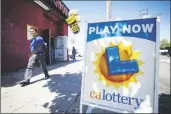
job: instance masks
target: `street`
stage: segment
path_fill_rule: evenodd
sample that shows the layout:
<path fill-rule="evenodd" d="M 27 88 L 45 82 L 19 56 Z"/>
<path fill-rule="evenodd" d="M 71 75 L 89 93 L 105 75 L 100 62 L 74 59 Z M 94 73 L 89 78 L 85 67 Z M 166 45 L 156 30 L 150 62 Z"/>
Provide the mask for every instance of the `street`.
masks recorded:
<path fill-rule="evenodd" d="M 51 78 L 47 80 L 42 79 L 44 76 L 40 69 L 41 68 L 35 68 L 34 73 L 33 71 L 34 76 L 31 81 L 30 85 L 24 87 L 20 87 L 17 83 L 22 80 L 24 75 L 25 69 L 20 70 L 16 72 L 10 73 L 6 75 L 1 77 L 2 82 L 1 85 L 1 113 L 54 113 L 58 112 L 63 113 L 78 113 L 79 111 L 79 107 L 81 87 L 81 79 L 83 68 L 83 61 L 79 60 L 78 61 L 53 64 L 52 66 L 48 66 L 49 72 L 51 76 Z M 159 111 L 162 112 L 168 110 L 164 108 L 169 107 L 167 103 L 169 102 L 166 94 L 170 94 L 170 58 L 165 56 L 160 56 L 160 65 L 159 94 L 160 98 L 159 99 L 160 102 L 159 107 L 160 105 Z M 93 112 L 100 113 L 110 112 L 108 111 L 98 109 L 94 109 Z M 85 113 L 87 106 L 86 108 L 85 106 L 84 111 Z M 160 94 L 164 93 L 164 95 Z"/>
<path fill-rule="evenodd" d="M 160 66 L 159 70 L 160 68 L 159 75 L 160 76 L 159 83 L 159 93 L 171 94 L 170 93 L 170 57 L 164 56 L 160 56 Z"/>
<path fill-rule="evenodd" d="M 166 113 L 170 112 L 170 105 L 171 107 L 170 102 L 171 102 L 170 87 L 170 57 L 164 56 L 161 55 L 160 58 L 160 66 L 159 70 L 160 68 L 159 74 L 160 78 L 159 79 L 159 112 L 162 113 Z"/>

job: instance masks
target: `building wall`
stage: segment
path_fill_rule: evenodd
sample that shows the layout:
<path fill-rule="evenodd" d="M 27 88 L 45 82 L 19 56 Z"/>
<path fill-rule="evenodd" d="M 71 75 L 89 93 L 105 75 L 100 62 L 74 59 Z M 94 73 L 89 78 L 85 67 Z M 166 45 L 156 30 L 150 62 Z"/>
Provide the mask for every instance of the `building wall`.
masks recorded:
<path fill-rule="evenodd" d="M 1 21 L 1 29 L 2 27 L 1 34 L 1 39 L 2 45 L 1 49 L 2 51 L 1 55 L 2 59 L 1 67 L 2 72 L 5 72 L 14 71 L 18 69 L 26 67 L 28 62 L 29 57 L 27 56 L 30 52 L 30 44 L 28 40 L 27 39 L 27 24 L 40 28 L 39 29 L 40 34 L 42 29 L 51 29 L 51 35 L 54 36 L 63 35 L 67 35 L 68 37 L 68 27 L 64 23 L 60 23 L 56 24 L 45 18 L 43 13 L 44 9 L 42 8 L 32 0 L 2 0 L 1 3 L 1 8 L 2 6 L 1 12 L 2 16 Z M 63 26 L 63 31 L 61 31 L 61 26 Z"/>

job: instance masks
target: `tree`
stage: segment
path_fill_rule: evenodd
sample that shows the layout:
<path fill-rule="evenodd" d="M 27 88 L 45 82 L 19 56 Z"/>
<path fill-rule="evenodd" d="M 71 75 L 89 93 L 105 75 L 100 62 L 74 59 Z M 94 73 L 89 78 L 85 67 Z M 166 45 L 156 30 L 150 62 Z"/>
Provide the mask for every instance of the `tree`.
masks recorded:
<path fill-rule="evenodd" d="M 171 47 L 170 42 L 166 39 L 164 39 L 160 41 L 160 49 L 164 49 L 168 47 Z"/>

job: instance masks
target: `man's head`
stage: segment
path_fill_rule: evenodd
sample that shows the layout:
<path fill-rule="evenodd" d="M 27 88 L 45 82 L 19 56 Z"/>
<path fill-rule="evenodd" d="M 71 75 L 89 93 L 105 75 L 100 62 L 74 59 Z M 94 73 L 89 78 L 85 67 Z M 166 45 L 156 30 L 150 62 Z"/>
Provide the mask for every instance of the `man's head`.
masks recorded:
<path fill-rule="evenodd" d="M 31 29 L 30 27 L 30 32 L 33 37 L 36 37 L 38 34 L 38 29 L 34 27 L 32 27 Z"/>

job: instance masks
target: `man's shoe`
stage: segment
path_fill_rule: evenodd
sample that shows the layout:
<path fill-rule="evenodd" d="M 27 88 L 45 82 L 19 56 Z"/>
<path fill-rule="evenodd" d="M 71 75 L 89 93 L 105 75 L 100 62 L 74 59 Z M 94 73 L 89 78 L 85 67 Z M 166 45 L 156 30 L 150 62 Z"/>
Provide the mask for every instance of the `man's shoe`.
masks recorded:
<path fill-rule="evenodd" d="M 48 74 L 46 77 L 45 75 L 45 79 L 51 78 L 50 77 Z"/>
<path fill-rule="evenodd" d="M 21 86 L 25 86 L 30 84 L 30 80 L 23 80 L 25 81 L 21 81 L 20 84 Z"/>

